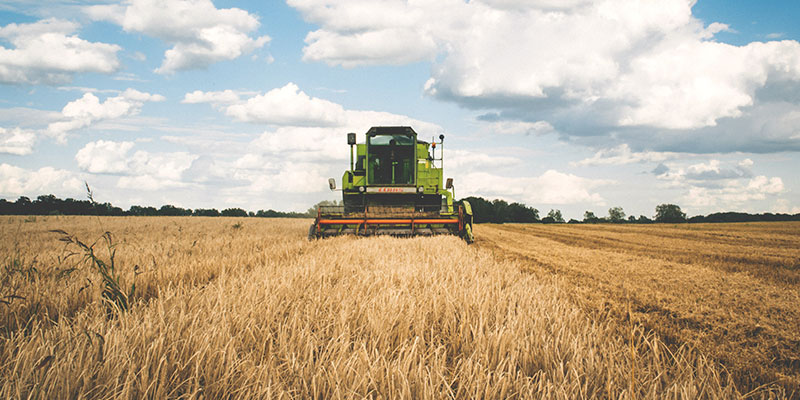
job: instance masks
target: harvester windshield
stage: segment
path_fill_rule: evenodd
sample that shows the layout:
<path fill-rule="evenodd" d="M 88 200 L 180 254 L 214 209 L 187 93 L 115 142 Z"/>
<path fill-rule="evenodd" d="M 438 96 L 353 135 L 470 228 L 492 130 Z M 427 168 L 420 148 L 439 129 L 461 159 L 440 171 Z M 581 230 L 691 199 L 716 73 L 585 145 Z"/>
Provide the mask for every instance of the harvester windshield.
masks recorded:
<path fill-rule="evenodd" d="M 413 185 L 414 181 L 414 137 L 403 134 L 367 136 L 368 184 L 403 185 Z"/>

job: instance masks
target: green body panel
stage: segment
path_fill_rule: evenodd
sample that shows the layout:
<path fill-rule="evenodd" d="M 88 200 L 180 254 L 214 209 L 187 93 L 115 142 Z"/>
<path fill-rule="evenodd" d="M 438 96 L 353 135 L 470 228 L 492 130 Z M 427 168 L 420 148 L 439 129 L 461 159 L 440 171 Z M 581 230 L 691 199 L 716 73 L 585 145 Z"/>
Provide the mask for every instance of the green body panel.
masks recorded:
<path fill-rule="evenodd" d="M 365 143 L 355 144 L 354 134 L 348 134 L 348 141 L 351 145 L 351 168 L 345 171 L 342 177 L 343 206 L 319 207 L 317 218 L 309 231 L 309 239 L 341 235 L 354 235 L 365 236 L 385 234 L 400 236 L 433 235 L 443 234 L 458 235 L 470 244 L 473 240 L 471 208 L 467 201 L 455 206 L 452 190 L 446 188 L 442 167 L 434 164 L 442 158 L 434 159 L 436 142 L 429 143 L 418 139 L 417 133 L 411 127 L 397 126 L 393 127 L 373 127 L 366 134 Z"/>
<path fill-rule="evenodd" d="M 352 146 L 354 165 L 354 169 L 345 171 L 342 177 L 342 184 L 343 198 L 346 203 L 349 196 L 355 195 L 386 198 L 390 196 L 414 196 L 418 194 L 431 195 L 439 195 L 443 197 L 443 215 L 450 215 L 454 214 L 452 191 L 445 188 L 442 168 L 435 167 L 432 155 L 432 148 L 430 143 L 418 141 L 415 132 L 413 133 L 415 150 L 413 154 L 414 159 L 403 160 L 404 165 L 409 165 L 417 168 L 413 172 L 415 177 L 410 184 L 369 183 L 369 177 L 377 173 L 375 163 L 370 161 L 372 157 L 368 152 L 367 143 L 360 143 Z M 360 187 L 366 188 L 373 187 L 414 187 L 416 191 L 409 193 L 388 194 L 384 193 L 371 193 L 358 191 Z M 419 187 L 423 188 L 420 193 Z"/>

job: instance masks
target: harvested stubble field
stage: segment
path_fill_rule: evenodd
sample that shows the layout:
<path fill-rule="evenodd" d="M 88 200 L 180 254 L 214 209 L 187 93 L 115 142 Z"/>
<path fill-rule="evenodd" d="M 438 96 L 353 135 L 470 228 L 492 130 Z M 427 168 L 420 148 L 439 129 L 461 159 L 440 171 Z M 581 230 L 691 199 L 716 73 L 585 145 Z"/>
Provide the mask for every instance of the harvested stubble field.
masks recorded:
<path fill-rule="evenodd" d="M 0 397 L 5 398 L 478 398 L 687 398 L 796 397 L 798 373 L 798 224 L 732 225 L 683 227 L 478 225 L 478 242 L 472 247 L 455 238 L 337 238 L 307 243 L 305 235 L 309 221 L 186 217 L 1 217 L 0 222 L 0 279 Z M 94 260 L 115 267 L 106 280 L 81 244 L 92 245 Z M 111 231 L 111 253 L 101 235 Z"/>
<path fill-rule="evenodd" d="M 800 388 L 800 222 L 773 223 L 641 225 L 483 225 L 476 229 L 480 247 L 490 250 L 496 258 L 520 262 L 524 270 L 540 277 L 560 276 L 564 279 L 571 301 L 590 315 L 608 316 L 622 324 L 632 321 L 670 345 L 689 345 L 722 365 L 740 388 L 747 390 L 774 384 L 783 388 L 787 397 L 798 398 Z"/>

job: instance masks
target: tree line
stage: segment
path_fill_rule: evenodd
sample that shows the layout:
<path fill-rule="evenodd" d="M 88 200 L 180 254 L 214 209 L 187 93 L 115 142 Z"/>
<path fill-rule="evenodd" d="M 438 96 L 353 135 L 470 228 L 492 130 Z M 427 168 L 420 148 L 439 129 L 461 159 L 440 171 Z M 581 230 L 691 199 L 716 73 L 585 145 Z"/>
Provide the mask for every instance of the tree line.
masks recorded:
<path fill-rule="evenodd" d="M 738 212 L 720 212 L 689 217 L 676 204 L 661 204 L 656 207 L 654 217 L 626 215 L 621 206 L 608 209 L 608 216 L 599 217 L 592 211 L 586 211 L 582 220 L 572 219 L 565 221 L 560 210 L 552 208 L 545 216 L 540 218 L 539 210 L 518 202 L 509 203 L 501 199 L 488 200 L 481 197 L 470 196 L 458 201 L 469 200 L 476 223 L 632 223 L 640 224 L 654 223 L 705 223 L 728 222 L 789 221 L 800 221 L 800 214 L 769 213 L 753 214 Z M 193 210 L 172 205 L 164 205 L 159 208 L 135 205 L 126 210 L 108 203 L 97 203 L 90 196 L 89 200 L 61 199 L 51 194 L 38 196 L 34 201 L 24 195 L 13 202 L 0 198 L 0 215 L 90 215 L 113 216 L 179 216 L 293 218 L 304 218 L 317 217 L 317 206 L 342 206 L 341 201 L 323 201 L 310 208 L 305 212 L 287 212 L 271 210 L 247 211 L 241 208 L 227 208 L 223 210 L 198 208 Z"/>
<path fill-rule="evenodd" d="M 609 207 L 607 216 L 599 217 L 592 211 L 586 211 L 582 220 L 572 219 L 565 221 L 560 210 L 552 208 L 545 216 L 540 219 L 539 209 L 519 203 L 508 203 L 503 200 L 489 200 L 479 197 L 470 196 L 461 200 L 467 200 L 471 205 L 476 223 L 567 223 L 575 224 L 582 223 L 596 224 L 601 223 L 625 223 L 632 224 L 667 223 L 703 223 L 736 222 L 781 221 L 800 221 L 800 214 L 771 213 L 751 214 L 739 212 L 719 212 L 706 215 L 699 215 L 688 218 L 678 205 L 672 204 L 661 204 L 656 207 L 655 214 L 652 218 L 644 215 L 626 215 L 622 207 Z"/>
<path fill-rule="evenodd" d="M 164 205 L 159 208 L 148 206 L 133 205 L 127 210 L 114 206 L 110 203 L 99 203 L 92 200 L 61 199 L 53 195 L 42 195 L 33 200 L 25 196 L 19 197 L 16 201 L 12 202 L 0 198 L 0 215 L 90 215 L 113 216 L 201 216 L 216 217 L 221 216 L 225 217 L 306 218 L 310 217 L 309 213 L 287 212 L 271 210 L 247 211 L 241 208 L 228 208 L 220 211 L 214 208 L 208 209 L 199 208 L 194 210 L 170 205 Z"/>

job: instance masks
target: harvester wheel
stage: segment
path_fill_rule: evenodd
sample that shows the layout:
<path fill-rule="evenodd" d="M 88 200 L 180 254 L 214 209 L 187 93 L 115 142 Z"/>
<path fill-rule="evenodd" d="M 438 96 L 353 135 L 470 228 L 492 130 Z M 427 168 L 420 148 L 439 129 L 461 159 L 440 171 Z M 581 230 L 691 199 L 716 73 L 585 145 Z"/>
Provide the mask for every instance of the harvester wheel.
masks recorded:
<path fill-rule="evenodd" d="M 311 224 L 309 228 L 308 235 L 308 241 L 313 240 L 317 238 L 316 235 L 316 224 Z"/>
<path fill-rule="evenodd" d="M 474 237 L 472 231 L 472 224 L 466 224 L 465 227 L 464 239 L 467 243 L 468 244 L 472 244 L 474 241 Z"/>

